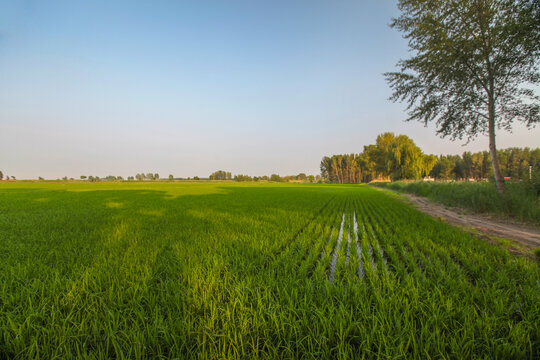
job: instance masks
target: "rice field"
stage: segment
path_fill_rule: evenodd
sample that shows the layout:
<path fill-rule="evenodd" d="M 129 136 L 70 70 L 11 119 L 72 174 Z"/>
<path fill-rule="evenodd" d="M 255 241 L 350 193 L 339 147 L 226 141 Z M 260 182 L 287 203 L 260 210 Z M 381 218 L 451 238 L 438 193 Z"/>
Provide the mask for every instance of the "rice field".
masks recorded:
<path fill-rule="evenodd" d="M 540 274 L 538 265 L 414 210 L 395 197 L 365 186 L 298 184 L 174 183 L 29 183 L 0 183 L 0 359 L 114 358 L 119 359 L 259 359 L 278 358 L 326 359 L 371 358 L 394 359 L 448 359 L 469 358 L 492 359 L 535 359 L 540 355 Z"/>

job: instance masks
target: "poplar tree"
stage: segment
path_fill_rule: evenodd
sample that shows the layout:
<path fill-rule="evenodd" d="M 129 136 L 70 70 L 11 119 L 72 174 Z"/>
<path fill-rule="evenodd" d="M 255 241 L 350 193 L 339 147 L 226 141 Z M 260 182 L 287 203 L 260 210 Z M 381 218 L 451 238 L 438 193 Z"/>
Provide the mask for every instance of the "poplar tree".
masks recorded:
<path fill-rule="evenodd" d="M 398 5 L 402 15 L 392 21 L 391 26 L 404 33 L 413 57 L 398 62 L 399 71 L 386 73 L 385 77 L 393 90 L 392 101 L 406 101 L 409 114 L 408 121 L 415 120 L 425 123 L 436 122 L 437 133 L 443 137 L 472 140 L 479 134 L 489 135 L 489 150 L 497 189 L 501 194 L 506 191 L 497 155 L 496 140 L 496 129 L 510 130 L 513 122 L 520 121 L 531 127 L 540 120 L 539 98 L 532 89 L 540 83 L 538 63 L 540 40 L 540 6 L 538 0 L 399 0 Z"/>

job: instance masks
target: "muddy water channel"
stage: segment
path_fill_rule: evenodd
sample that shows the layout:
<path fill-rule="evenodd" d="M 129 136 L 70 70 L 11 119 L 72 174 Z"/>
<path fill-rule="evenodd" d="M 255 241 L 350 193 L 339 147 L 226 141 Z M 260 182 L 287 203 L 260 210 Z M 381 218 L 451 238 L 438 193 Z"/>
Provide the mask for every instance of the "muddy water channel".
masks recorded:
<path fill-rule="evenodd" d="M 342 241 L 343 237 L 344 226 L 345 220 L 345 213 L 343 213 L 337 240 L 336 246 L 334 249 L 330 266 L 329 282 L 334 282 L 335 280 L 335 270 L 338 257 L 338 250 Z"/>

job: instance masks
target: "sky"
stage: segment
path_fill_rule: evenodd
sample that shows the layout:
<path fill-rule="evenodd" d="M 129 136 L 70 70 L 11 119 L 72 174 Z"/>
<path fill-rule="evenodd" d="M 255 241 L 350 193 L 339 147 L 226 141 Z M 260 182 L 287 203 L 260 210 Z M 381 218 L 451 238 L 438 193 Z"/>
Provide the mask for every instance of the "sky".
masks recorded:
<path fill-rule="evenodd" d="M 433 126 L 426 127 L 418 122 L 406 122 L 405 105 L 388 101 L 391 91 L 382 74 L 394 70 L 397 61 L 408 56 L 407 43 L 398 32 L 388 26 L 392 17 L 398 16 L 396 2 L 388 0 L 299 1 L 62 1 L 2 0 L 0 4 L 0 170 L 19 179 L 119 175 L 126 177 L 141 172 L 180 177 L 207 176 L 216 169 L 251 175 L 318 173 L 321 158 L 326 155 L 361 152 L 364 145 L 372 144 L 380 133 L 389 131 L 410 136 L 426 153 L 447 154 L 487 150 L 488 141 L 483 135 L 464 147 L 465 142 L 438 138 Z M 498 148 L 517 146 L 540 147 L 540 127 L 530 130 L 516 124 L 512 133 L 498 132 Z"/>

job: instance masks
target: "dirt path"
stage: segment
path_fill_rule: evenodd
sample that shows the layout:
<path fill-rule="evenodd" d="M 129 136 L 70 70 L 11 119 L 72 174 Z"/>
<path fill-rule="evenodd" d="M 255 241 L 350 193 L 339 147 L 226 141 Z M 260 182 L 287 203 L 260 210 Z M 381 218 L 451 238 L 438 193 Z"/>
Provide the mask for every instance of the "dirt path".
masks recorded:
<path fill-rule="evenodd" d="M 456 208 L 448 208 L 443 205 L 433 202 L 425 198 L 410 194 L 402 193 L 397 193 L 410 200 L 417 208 L 417 209 L 435 218 L 441 218 L 445 221 L 451 224 L 466 227 L 471 227 L 485 234 L 508 239 L 513 240 L 528 247 L 535 248 L 540 247 L 540 229 L 520 224 L 507 222 L 486 216 L 474 214 L 468 214 L 463 210 Z"/>

